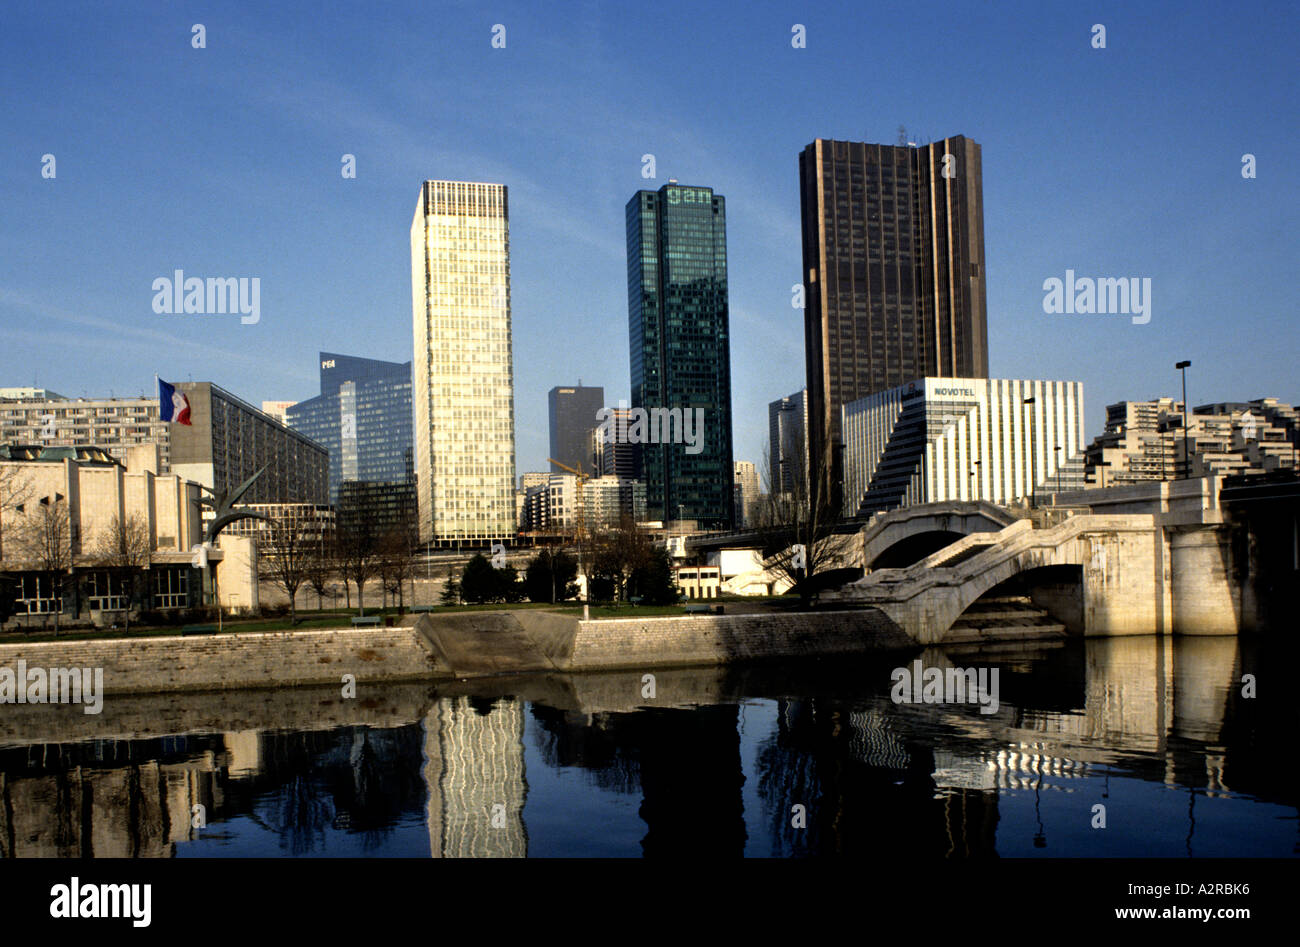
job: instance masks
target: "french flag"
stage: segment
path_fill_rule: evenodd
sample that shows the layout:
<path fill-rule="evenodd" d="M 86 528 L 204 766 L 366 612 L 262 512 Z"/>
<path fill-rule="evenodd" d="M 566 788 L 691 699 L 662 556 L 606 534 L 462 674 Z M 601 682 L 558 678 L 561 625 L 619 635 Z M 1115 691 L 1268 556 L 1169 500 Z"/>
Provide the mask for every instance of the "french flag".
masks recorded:
<path fill-rule="evenodd" d="M 191 426 L 190 413 L 190 406 L 187 396 L 182 392 L 176 390 L 175 386 L 158 378 L 159 387 L 160 415 L 162 420 Z"/>

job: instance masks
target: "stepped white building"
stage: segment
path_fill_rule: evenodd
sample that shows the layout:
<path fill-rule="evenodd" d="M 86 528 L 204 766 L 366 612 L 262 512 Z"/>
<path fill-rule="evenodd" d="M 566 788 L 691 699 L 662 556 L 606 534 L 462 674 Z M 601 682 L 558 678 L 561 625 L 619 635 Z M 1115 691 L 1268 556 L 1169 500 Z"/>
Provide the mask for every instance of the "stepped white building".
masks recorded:
<path fill-rule="evenodd" d="M 1035 495 L 1083 487 L 1083 391 L 1082 382 L 928 377 L 851 402 L 841 409 L 844 441 L 844 514 L 852 517 L 914 504 L 955 500 L 984 500 L 1001 504 L 1022 501 Z"/>

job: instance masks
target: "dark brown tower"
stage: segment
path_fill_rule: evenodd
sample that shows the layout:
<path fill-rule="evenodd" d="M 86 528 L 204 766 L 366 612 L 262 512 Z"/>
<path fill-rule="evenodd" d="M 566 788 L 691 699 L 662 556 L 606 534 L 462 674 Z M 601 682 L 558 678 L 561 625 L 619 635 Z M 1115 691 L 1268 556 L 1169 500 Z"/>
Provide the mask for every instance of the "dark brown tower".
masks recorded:
<path fill-rule="evenodd" d="M 809 405 L 809 445 L 813 471 L 830 472 L 832 492 L 839 496 L 840 406 L 859 398 L 926 376 L 988 378 L 987 334 L 980 145 L 959 135 L 926 145 L 893 146 L 818 139 L 804 149 L 799 160 L 805 295 L 805 344 Z"/>

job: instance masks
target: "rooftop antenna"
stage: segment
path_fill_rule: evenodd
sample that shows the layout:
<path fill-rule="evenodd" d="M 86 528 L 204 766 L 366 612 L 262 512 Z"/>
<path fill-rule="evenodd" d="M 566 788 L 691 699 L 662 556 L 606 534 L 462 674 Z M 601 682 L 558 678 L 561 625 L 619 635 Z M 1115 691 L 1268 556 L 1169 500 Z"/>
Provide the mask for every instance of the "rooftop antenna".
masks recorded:
<path fill-rule="evenodd" d="M 897 143 L 900 147 L 908 144 L 907 132 L 904 125 L 900 124 L 898 127 L 898 141 Z"/>

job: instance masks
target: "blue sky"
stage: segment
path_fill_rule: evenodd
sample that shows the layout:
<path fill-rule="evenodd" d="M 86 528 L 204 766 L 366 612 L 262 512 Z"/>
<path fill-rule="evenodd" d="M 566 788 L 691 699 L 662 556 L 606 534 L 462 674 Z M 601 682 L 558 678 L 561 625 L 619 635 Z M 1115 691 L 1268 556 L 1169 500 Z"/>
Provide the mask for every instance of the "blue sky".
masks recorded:
<path fill-rule="evenodd" d="M 0 10 L 0 386 L 38 384 L 74 397 L 151 392 L 153 378 L 211 380 L 253 402 L 315 395 L 319 350 L 406 361 L 412 355 L 409 228 L 421 180 L 439 177 L 509 185 L 518 471 L 544 469 L 548 389 L 558 384 L 603 384 L 609 404 L 629 395 L 624 205 L 635 190 L 668 181 L 710 186 L 727 197 L 735 457 L 760 462 L 766 440 L 766 403 L 803 387 L 802 315 L 789 300 L 801 270 L 796 155 L 816 136 L 895 143 L 899 124 L 924 140 L 962 133 L 982 144 L 991 375 L 1084 381 L 1089 437 L 1100 431 L 1107 402 L 1177 394 L 1176 360 L 1190 358 L 1189 399 L 1194 403 L 1272 396 L 1298 402 L 1296 304 L 1284 294 L 1297 269 L 1297 13 L 1294 3 L 654 3 L 5 3 Z M 155 315 L 151 282 L 180 268 L 189 275 L 260 277 L 261 322 L 244 326 L 237 315 Z M 1077 275 L 1152 279 L 1152 319 L 1043 313 L 1044 279 Z M 357 179 L 340 177 L 342 154 L 356 155 Z M 641 178 L 644 153 L 656 155 L 657 180 Z M 1106 49 L 1091 48 L 1092 24 L 1106 25 Z M 791 48 L 791 26 L 806 26 L 807 48 Z M 1242 179 L 1244 153 L 1256 155 L 1257 179 Z M 206 49 L 191 48 L 194 23 L 206 26 Z M 56 178 L 41 178 L 42 155 L 55 155 Z M 506 25 L 506 49 L 491 48 L 496 23 Z"/>

